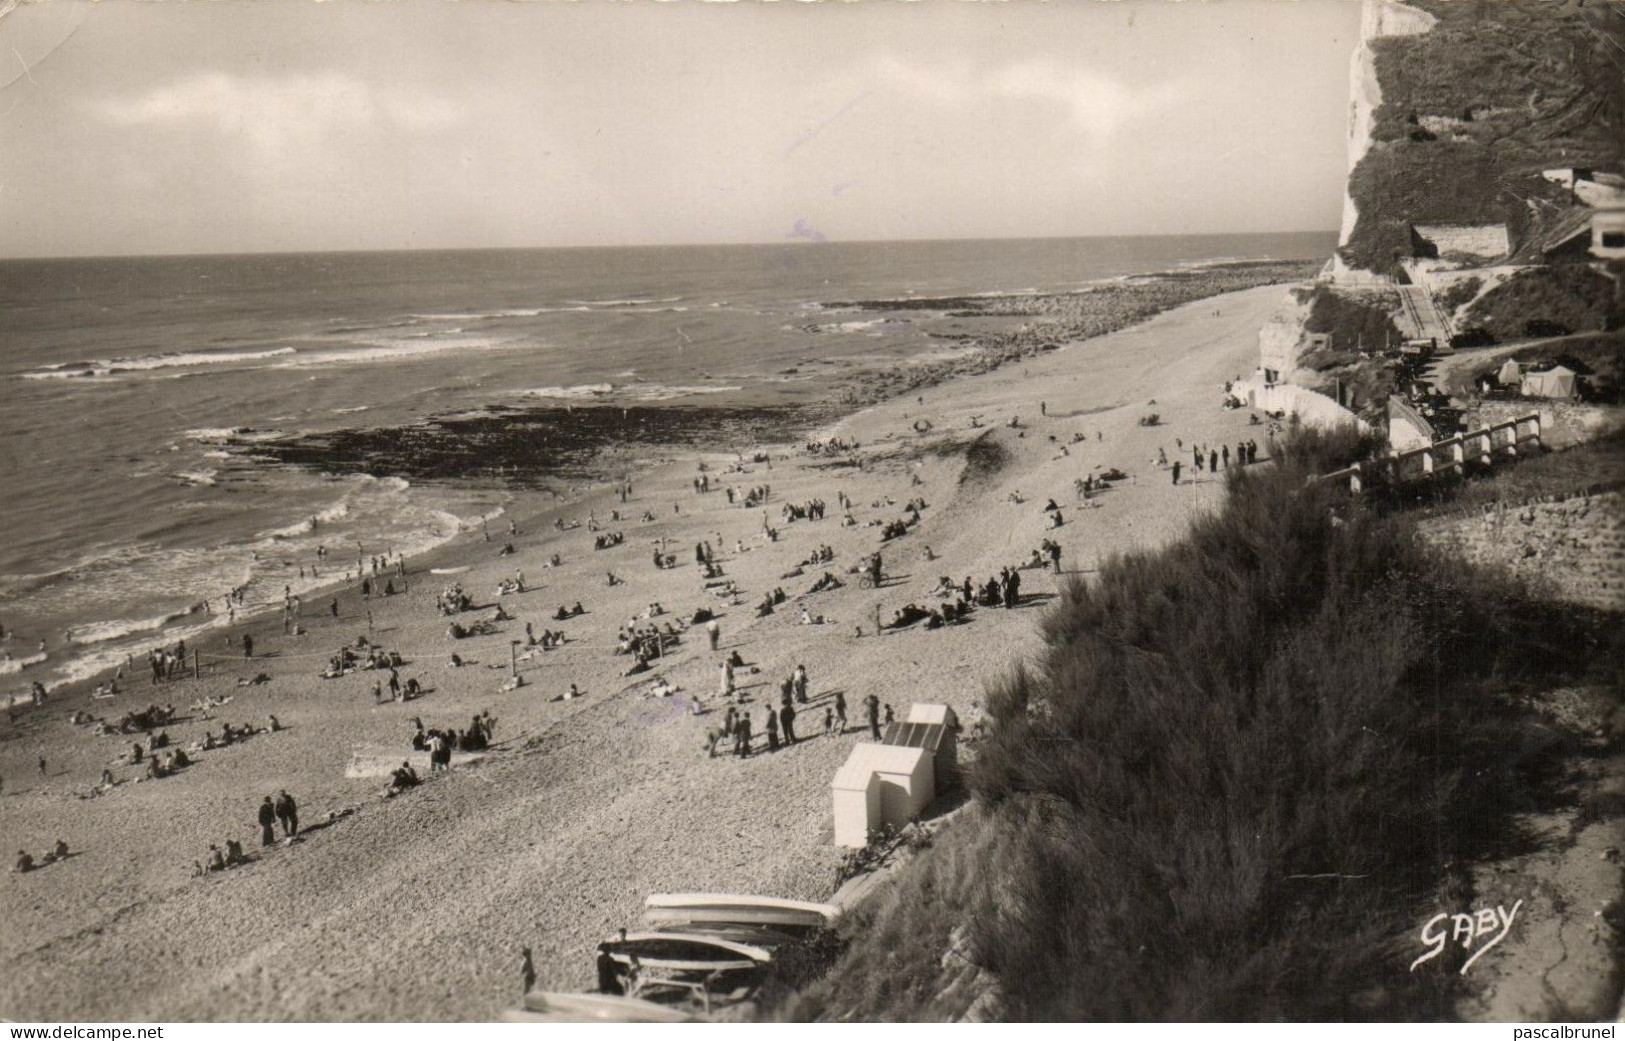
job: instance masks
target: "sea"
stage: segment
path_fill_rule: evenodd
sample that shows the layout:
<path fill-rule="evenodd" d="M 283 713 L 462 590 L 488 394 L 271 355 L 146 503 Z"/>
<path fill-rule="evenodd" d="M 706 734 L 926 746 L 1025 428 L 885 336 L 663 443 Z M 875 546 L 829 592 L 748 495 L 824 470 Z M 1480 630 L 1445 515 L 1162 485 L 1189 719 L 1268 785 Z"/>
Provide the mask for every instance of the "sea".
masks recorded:
<path fill-rule="evenodd" d="M 514 508 L 514 493 L 486 482 L 413 483 L 390 474 L 331 475 L 257 461 L 224 443 L 413 421 L 499 405 L 549 401 L 686 402 L 781 380 L 791 401 L 795 367 L 811 358 L 889 364 L 942 348 L 916 325 L 828 306 L 837 301 L 1079 290 L 1113 279 L 1222 261 L 1325 257 L 1335 243 L 1330 234 L 1210 236 L 102 258 L 0 261 L 0 470 L 7 537 L 0 541 L 0 623 L 6 628 L 0 690 L 15 696 L 37 680 L 53 688 L 226 623 L 223 595 L 242 587 L 243 611 L 280 609 L 285 587 L 307 595 L 355 559 L 385 552 L 418 555 Z M 311 578 L 319 546 L 329 566 Z"/>

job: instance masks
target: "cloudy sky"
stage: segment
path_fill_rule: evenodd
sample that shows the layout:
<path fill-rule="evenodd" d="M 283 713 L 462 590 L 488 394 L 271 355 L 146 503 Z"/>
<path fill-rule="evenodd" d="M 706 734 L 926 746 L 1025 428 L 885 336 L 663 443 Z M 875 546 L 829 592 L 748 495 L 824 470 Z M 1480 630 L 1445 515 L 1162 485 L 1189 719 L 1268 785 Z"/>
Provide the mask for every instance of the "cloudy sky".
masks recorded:
<path fill-rule="evenodd" d="M 1050 0 L 794 3 L 612 2 L 218 0 L 210 3 L 48 0 L 18 6 L 0 20 L 0 256 L 776 241 L 1002 237 L 1335 229 L 1340 209 L 1350 56 L 1359 12 L 1352 0 Z"/>

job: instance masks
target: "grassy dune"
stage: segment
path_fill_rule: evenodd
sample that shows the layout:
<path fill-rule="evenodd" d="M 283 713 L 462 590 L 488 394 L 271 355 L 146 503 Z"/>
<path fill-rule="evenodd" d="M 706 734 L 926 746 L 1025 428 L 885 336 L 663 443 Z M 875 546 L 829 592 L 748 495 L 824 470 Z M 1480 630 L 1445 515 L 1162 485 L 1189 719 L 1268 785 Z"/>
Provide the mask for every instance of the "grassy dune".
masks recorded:
<path fill-rule="evenodd" d="M 1087 586 L 1075 582 L 1046 622 L 1044 655 L 990 691 L 991 734 L 979 747 L 971 781 L 977 805 L 850 925 L 848 951 L 827 978 L 780 1009 L 789 1018 L 958 1018 L 982 994 L 982 1012 L 1017 1020 L 1444 1019 L 1460 980 L 1447 955 L 1411 974 L 1415 930 L 1438 906 L 1468 899 L 1466 864 L 1523 843 L 1510 818 L 1543 789 L 1560 747 L 1510 704 L 1509 693 L 1584 676 L 1620 656 L 1618 621 L 1536 603 L 1507 579 L 1472 572 L 1417 547 L 1409 519 L 1349 505 L 1329 489 L 1305 489 L 1304 477 L 1355 458 L 1366 448 L 1351 439 L 1300 435 L 1279 465 L 1233 475 L 1227 504 L 1165 550 L 1112 560 Z"/>

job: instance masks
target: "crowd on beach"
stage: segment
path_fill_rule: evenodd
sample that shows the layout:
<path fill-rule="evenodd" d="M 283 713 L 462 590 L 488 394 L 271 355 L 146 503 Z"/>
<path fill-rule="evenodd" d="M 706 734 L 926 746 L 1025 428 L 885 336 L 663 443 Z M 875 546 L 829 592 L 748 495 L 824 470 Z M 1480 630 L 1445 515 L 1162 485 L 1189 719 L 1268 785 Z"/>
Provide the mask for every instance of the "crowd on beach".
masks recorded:
<path fill-rule="evenodd" d="M 942 523 L 919 488 L 920 474 L 870 465 L 859 503 L 842 487 L 818 488 L 792 502 L 774 500 L 774 486 L 763 480 L 724 487 L 703 467 L 692 488 L 712 507 L 732 529 L 694 540 L 691 566 L 685 540 L 671 553 L 664 537 L 644 542 L 657 572 L 679 572 L 659 587 L 673 608 L 653 599 L 632 618 L 621 612 L 629 593 L 610 608 L 587 594 L 592 611 L 579 599 L 528 611 L 525 595 L 556 586 L 557 571 L 547 571 L 541 584 L 530 584 L 520 568 L 496 582 L 496 603 L 479 607 L 461 583 L 448 584 L 434 597 L 431 620 L 462 647 L 490 648 L 499 636 L 514 649 L 484 668 L 508 671 L 499 690 L 545 702 L 573 702 L 586 697 L 608 675 L 640 676 L 637 686 L 647 697 L 672 698 L 673 713 L 702 737 L 705 760 L 787 754 L 809 742 L 853 733 L 878 743 L 898 718 L 893 707 L 873 691 L 817 690 L 805 662 L 747 662 L 748 640 L 721 641 L 724 619 L 731 634 L 783 626 L 796 617 L 805 626 L 828 625 L 853 603 L 833 594 L 851 585 L 868 590 L 896 590 L 874 604 L 872 625 L 865 602 L 862 616 L 825 629 L 796 630 L 805 641 L 876 637 L 907 640 L 906 631 L 938 631 L 973 623 L 978 634 L 1000 610 L 1012 610 L 1048 598 L 1049 575 L 1059 583 L 1064 559 L 1077 552 L 1094 509 L 1109 509 L 1119 493 L 1110 489 L 1134 482 L 1134 476 L 1117 467 L 1097 466 L 1077 476 L 1080 467 L 1063 451 L 1064 473 L 1053 472 L 1031 501 L 1011 490 L 1007 500 L 1034 539 L 1039 519 L 1046 533 L 1036 544 L 1017 542 L 1012 563 L 991 573 L 972 563 L 986 578 L 978 582 L 969 573 L 957 582 L 953 551 L 940 557 L 917 532 L 940 532 Z M 173 706 L 152 706 L 111 723 L 87 715 L 74 723 L 145 735 L 120 762 L 143 771 L 142 780 L 166 778 L 192 765 L 197 755 L 283 729 L 273 714 L 267 726 L 220 724 L 218 739 L 212 727 L 186 748 L 175 747 L 167 729 L 176 726 Z M 425 726 L 422 715 L 411 719 L 410 753 L 397 764 L 379 768 L 383 799 L 399 799 L 453 770 L 453 755 L 476 756 L 492 752 L 496 721 L 488 708 L 461 725 Z M 607 571 L 610 586 L 644 581 L 649 572 L 625 537 L 661 515 L 680 515 L 678 506 L 644 509 L 641 523 L 630 520 L 631 481 L 620 481 L 616 490 L 624 507 L 609 512 L 614 530 L 604 530 L 593 512 L 583 520 L 558 516 L 548 538 L 571 555 L 576 571 L 587 558 L 606 561 L 629 578 Z M 358 635 L 330 653 L 311 654 L 325 679 L 360 684 L 358 694 L 370 686 L 373 703 L 386 713 L 391 703 L 439 704 L 420 677 L 402 675 L 411 663 L 399 652 L 374 643 L 370 610 L 367 635 Z M 1187 457 L 1193 470 L 1216 473 L 1258 462 L 1257 442 L 1187 444 L 1176 438 L 1172 452 L 1159 448 L 1153 466 L 1170 472 L 1177 486 Z M 264 797 L 255 811 L 263 849 L 299 842 L 299 804 L 284 790 Z M 372 558 L 359 582 L 343 595 L 370 605 L 374 596 L 393 597 L 407 586 L 408 568 L 386 556 Z M 257 860 L 236 838 L 226 838 L 193 863 L 194 874 L 206 876 Z M 186 679 L 186 663 L 198 650 L 182 643 L 172 648 L 154 648 L 149 657 L 153 685 Z M 681 668 L 711 668 L 714 664 L 717 686 L 689 692 L 667 679 Z M 805 445 L 808 456 L 861 458 L 859 442 L 834 438 Z M 416 649 L 420 670 L 431 657 L 460 669 L 480 662 L 441 646 L 438 650 Z M 927 578 L 892 573 L 883 565 L 922 558 L 935 565 Z M 302 616 L 298 598 L 287 592 L 284 632 L 294 636 L 286 622 Z M 1063 495 L 1067 481 L 1074 481 L 1079 503 L 1064 506 L 1045 491 Z M 765 554 L 774 564 L 768 569 L 743 567 L 746 554 Z M 519 531 L 512 522 L 498 556 L 512 556 Z M 1070 445 L 1103 443 L 1103 437 L 1072 431 Z M 239 635 L 243 659 L 255 658 L 251 633 Z M 548 549 L 547 569 L 563 568 L 564 553 Z M 110 791 L 121 782 L 105 769 L 98 790 Z M 428 616 L 427 588 L 409 609 Z M 690 582 L 691 601 L 666 591 Z M 935 429 L 930 422 L 910 428 L 917 439 Z M 1021 436 L 1027 428 L 1012 416 L 1012 436 Z M 793 548 L 781 546 L 775 514 Z M 327 614 L 339 619 L 339 596 L 333 597 Z M 790 583 L 797 593 L 772 584 L 773 574 Z M 857 704 L 857 726 L 849 717 L 849 697 Z M 840 552 L 818 537 L 820 532 L 841 546 Z M 590 540 L 598 556 L 580 554 Z M 728 769 L 729 759 L 703 769 Z M 839 506 L 832 516 L 825 494 Z M 731 472 L 748 473 L 742 460 Z M 833 520 L 831 528 L 806 528 Z M 327 690 L 350 689 L 337 682 Z M 759 454 L 752 463 L 770 463 Z M 537 682 L 539 668 L 549 679 Z M 1026 560 L 1014 555 L 1030 549 Z"/>

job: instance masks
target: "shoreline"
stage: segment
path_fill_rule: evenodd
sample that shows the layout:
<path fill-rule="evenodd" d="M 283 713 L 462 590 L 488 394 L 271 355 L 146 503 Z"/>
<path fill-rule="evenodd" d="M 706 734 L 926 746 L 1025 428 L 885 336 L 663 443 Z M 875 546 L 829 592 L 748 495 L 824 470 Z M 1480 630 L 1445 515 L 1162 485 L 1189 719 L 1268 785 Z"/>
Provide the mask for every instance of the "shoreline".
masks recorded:
<path fill-rule="evenodd" d="M 536 397 L 535 404 L 492 403 L 472 414 L 429 415 L 409 426 L 341 429 L 271 438 L 258 431 L 219 430 L 217 443 L 249 467 L 273 465 L 326 476 L 366 476 L 380 481 L 399 478 L 430 486 L 499 489 L 510 495 L 538 494 L 601 483 L 657 465 L 635 461 L 640 451 L 667 457 L 698 451 L 698 439 L 722 427 L 733 446 L 770 445 L 782 448 L 836 426 L 861 410 L 1060 348 L 1068 331 L 1087 334 L 1081 341 L 1128 328 L 1175 307 L 1241 286 L 1312 272 L 1317 261 L 1270 259 L 1204 261 L 1183 267 L 1115 277 L 1077 290 L 857 302 L 856 310 L 931 311 L 912 319 L 928 324 L 965 316 L 965 306 L 983 308 L 982 317 L 1003 321 L 1013 316 L 1039 320 L 1033 328 L 956 335 L 966 342 L 948 359 L 904 358 L 900 365 L 813 374 L 790 401 L 781 401 L 785 385 L 762 382 L 729 392 L 698 394 L 664 403 L 606 398 L 578 404 Z M 166 632 L 162 626 L 122 652 L 129 663 L 151 649 L 207 638 L 238 623 L 212 616 L 208 624 L 188 623 Z M 45 684 L 49 695 L 73 695 L 75 685 L 95 686 L 107 681 L 121 666 L 117 662 L 80 673 Z M 360 576 L 296 588 L 295 594 L 310 599 L 330 597 Z M 13 705 L 27 704 L 34 665 L 8 674 L 21 686 L 6 698 Z M 276 615 L 281 601 L 267 600 L 256 610 L 238 612 L 240 621 Z M 650 436 L 626 437 L 620 422 L 633 411 Z M 538 461 L 536 437 L 563 443 L 548 458 Z M 565 426 L 595 416 L 598 428 L 572 437 Z M 483 441 L 490 450 L 482 467 L 470 458 L 469 446 Z M 454 532 L 427 551 L 457 540 Z M 409 564 L 423 553 L 406 554 Z M 139 679 L 132 667 L 125 679 Z M 94 650 L 70 657 L 90 658 Z"/>
<path fill-rule="evenodd" d="M 1217 409 L 1217 385 L 1254 352 L 1257 323 L 1282 290 L 1272 285 L 1175 309 L 1125 330 L 922 392 L 853 411 L 827 429 L 863 443 L 864 468 L 825 469 L 794 447 L 728 474 L 731 458 L 710 458 L 712 475 L 737 486 L 772 483 L 771 512 L 812 497 L 830 501 L 831 519 L 785 525 L 777 543 L 760 537 L 761 515 L 688 488 L 703 452 L 658 465 L 636 480 L 631 510 L 651 509 L 654 523 L 625 522 L 626 545 L 595 553 L 584 531 L 555 532 L 551 519 L 620 508 L 613 489 L 596 486 L 509 508 L 521 531 L 511 558 L 466 533 L 412 562 L 411 592 L 373 603 L 377 638 L 409 659 L 402 673 L 430 688 L 423 700 L 372 705 L 369 675 L 318 681 L 315 662 L 366 630 L 355 592 L 342 595 L 340 619 L 311 619 L 308 636 L 284 639 L 278 626 L 240 622 L 261 649 L 254 661 L 151 689 L 136 683 L 119 706 L 229 695 L 234 701 L 168 730 L 182 744 L 208 727 L 278 714 L 284 730 L 209 753 L 173 778 L 130 784 L 128 765 L 113 767 L 124 782 L 98 799 L 77 797 L 124 741 L 105 742 L 64 722 L 84 691 L 55 695 L 44 713 L 29 712 L 3 748 L 3 822 L 30 849 L 60 837 L 85 854 L 8 886 L 0 905 L 19 925 L 4 944 L 0 1011 L 30 1019 L 57 1013 L 168 1018 L 322 1019 L 489 1018 L 513 997 L 507 966 L 521 942 L 535 945 L 544 986 L 587 987 L 593 941 L 634 919 L 647 891 L 718 888 L 823 899 L 839 854 L 828 844 L 828 780 L 860 733 L 821 736 L 821 712 L 843 688 L 857 725 L 862 697 L 873 691 L 904 712 L 912 696 L 946 701 L 962 712 L 999 669 L 1031 655 L 1038 612 L 979 610 L 968 624 L 931 633 L 915 627 L 874 639 L 870 618 L 925 598 L 936 571 L 977 576 L 1023 559 L 1046 531 L 1045 494 L 1068 504 L 1067 567 L 1087 574 L 1095 557 L 1167 539 L 1223 492 L 1218 481 L 1172 487 L 1145 464 L 1161 440 L 1244 436 L 1245 417 Z M 676 618 L 708 603 L 720 606 L 724 652 L 737 649 L 762 671 L 746 680 L 747 708 L 758 713 L 781 672 L 804 661 L 814 682 L 804 741 L 775 755 L 705 758 L 702 734 L 717 718 L 715 661 L 693 634 L 652 672 L 629 677 L 610 647 L 615 627 L 657 600 Z M 449 643 L 434 607 L 433 566 L 469 567 L 455 577 L 480 601 L 517 566 L 537 589 L 503 601 L 515 617 L 566 631 L 569 643 L 520 664 L 525 686 L 502 692 L 515 621 L 500 636 Z M 345 767 L 405 754 L 410 716 L 441 727 L 488 708 L 498 715 L 497 751 L 395 799 L 380 799 L 381 780 Z M 293 790 L 320 829 L 222 875 L 191 880 L 186 869 L 208 843 L 246 836 L 258 791 Z M 902 580 L 882 591 L 803 592 L 818 572 L 784 577 L 816 544 L 833 544 L 840 578 L 914 493 L 928 500 L 920 529 L 883 548 Z M 733 606 L 708 595 L 690 565 L 656 571 L 645 555 L 657 535 L 682 550 L 702 538 L 722 542 L 722 565 L 745 593 Z M 971 437 L 970 417 L 1011 452 L 1007 468 L 966 484 L 952 443 Z M 1074 511 L 1071 476 L 1111 467 L 1141 476 Z M 398 980 L 380 980 L 370 968 L 392 952 L 421 953 Z M 787 610 L 752 619 L 751 604 L 777 585 L 791 597 Z M 290 949 L 277 918 L 326 923 Z M 852 495 L 859 525 L 842 528 L 833 510 L 836 488 Z M 1139 402 L 1155 396 L 1164 426 L 1138 427 Z M 655 675 L 681 688 L 673 699 L 642 696 Z M 586 602 L 585 618 L 554 622 L 554 605 Z M 411 907 L 457 906 L 451 921 L 421 917 Z M 797 625 L 797 602 L 827 617 L 828 625 Z M 584 699 L 548 702 L 568 681 L 581 684 Z M 1046 602 L 1050 579 L 1034 576 L 1032 606 Z M 454 670 L 444 663 L 452 648 L 479 664 Z M 52 773 L 33 779 L 34 750 L 51 760 Z M 235 676 L 270 675 L 263 686 L 235 687 Z M 171 823 L 161 837 L 144 824 L 157 814 Z M 1041 395 L 1057 408 L 1047 419 L 1035 411 Z M 941 563 L 918 564 L 927 544 Z M 626 580 L 606 588 L 605 568 Z M 1025 428 L 1001 426 L 1013 412 Z"/>

